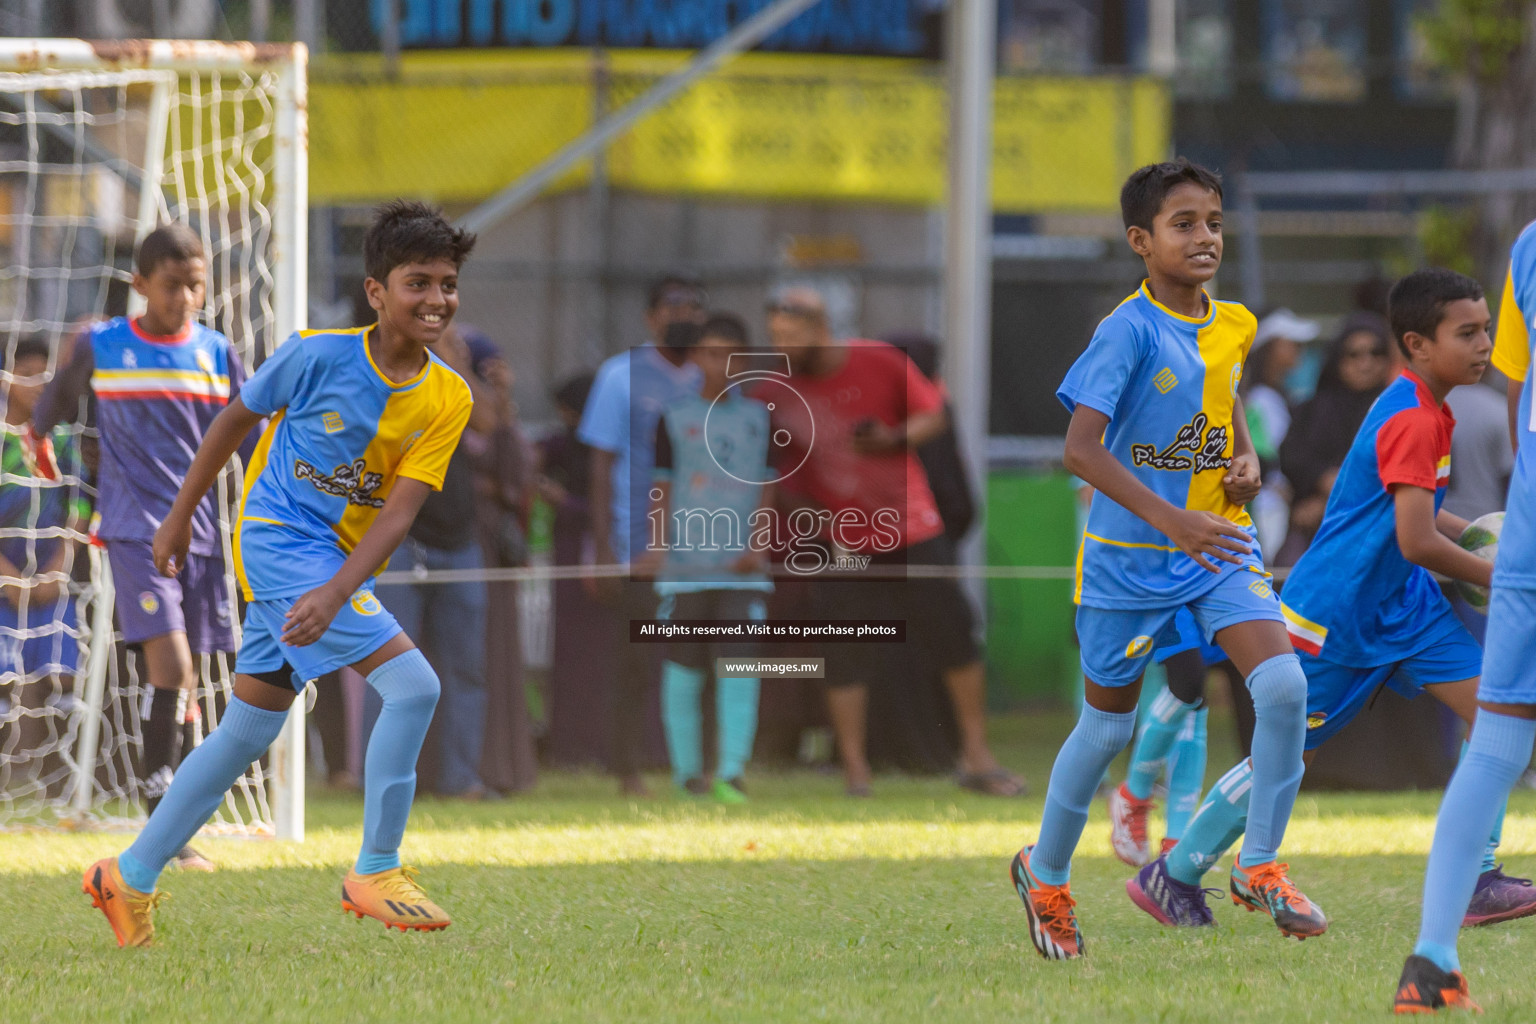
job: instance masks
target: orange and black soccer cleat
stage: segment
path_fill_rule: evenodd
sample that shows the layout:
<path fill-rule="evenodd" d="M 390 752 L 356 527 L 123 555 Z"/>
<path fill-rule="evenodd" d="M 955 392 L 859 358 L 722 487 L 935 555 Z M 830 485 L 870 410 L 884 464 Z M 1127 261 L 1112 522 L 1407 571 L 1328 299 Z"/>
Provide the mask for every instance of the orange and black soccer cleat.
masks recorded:
<path fill-rule="evenodd" d="M 152 911 L 164 897 L 158 893 L 143 893 L 130 887 L 124 882 L 117 865 L 117 859 L 113 857 L 100 860 L 87 869 L 83 877 L 82 891 L 91 897 L 93 906 L 102 911 L 108 920 L 120 947 L 128 946 L 141 947 L 152 944 L 154 930 Z"/>
<path fill-rule="evenodd" d="M 1075 917 L 1075 900 L 1071 897 L 1069 885 L 1054 886 L 1041 882 L 1029 868 L 1029 857 L 1032 847 L 1026 847 L 1013 858 L 1010 874 L 1015 887 L 1024 904 L 1029 919 L 1031 940 L 1042 957 L 1057 960 L 1073 959 L 1084 955 L 1085 943 Z"/>
<path fill-rule="evenodd" d="M 380 921 L 388 928 L 397 927 L 401 930 L 441 930 L 451 923 L 450 917 L 426 896 L 415 880 L 418 871 L 410 867 L 400 867 L 378 873 L 362 875 L 350 870 L 342 886 L 342 909 L 361 918 L 368 916 Z"/>
<path fill-rule="evenodd" d="M 1442 1009 L 1462 1009 L 1477 1013 L 1482 1012 L 1481 1007 L 1470 997 L 1465 976 L 1460 971 L 1446 972 L 1426 957 L 1413 955 L 1407 958 L 1394 999 L 1393 1011 L 1397 1014 L 1430 1014 Z"/>
<path fill-rule="evenodd" d="M 1260 865 L 1250 870 L 1235 861 L 1231 872 L 1230 889 L 1235 904 L 1243 906 L 1251 912 L 1261 910 L 1269 914 L 1283 935 L 1301 940 L 1323 934 L 1327 928 L 1327 920 L 1322 910 L 1295 887 L 1286 874 L 1289 865 L 1275 862 Z"/>

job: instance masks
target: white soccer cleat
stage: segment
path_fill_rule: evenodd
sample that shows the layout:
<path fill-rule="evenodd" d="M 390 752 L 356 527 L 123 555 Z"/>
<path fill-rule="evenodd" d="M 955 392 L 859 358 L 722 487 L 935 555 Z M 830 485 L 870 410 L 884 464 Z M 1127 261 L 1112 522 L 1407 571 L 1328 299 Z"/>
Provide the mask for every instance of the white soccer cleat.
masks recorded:
<path fill-rule="evenodd" d="M 1109 794 L 1107 801 L 1111 825 L 1111 843 L 1116 856 L 1128 865 L 1140 867 L 1150 863 L 1153 858 L 1149 846 L 1147 827 L 1148 816 L 1153 805 L 1153 799 L 1139 800 L 1134 797 L 1123 783 Z"/>

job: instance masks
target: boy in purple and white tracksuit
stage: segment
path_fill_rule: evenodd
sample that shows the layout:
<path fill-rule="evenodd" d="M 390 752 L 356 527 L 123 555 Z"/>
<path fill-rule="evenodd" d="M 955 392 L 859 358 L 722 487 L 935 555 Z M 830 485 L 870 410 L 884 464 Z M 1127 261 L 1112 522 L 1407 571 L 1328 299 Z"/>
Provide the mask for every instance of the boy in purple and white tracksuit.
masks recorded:
<path fill-rule="evenodd" d="M 144 315 L 92 324 L 76 338 L 68 363 L 61 368 L 37 409 L 33 428 L 45 437 L 55 425 L 78 418 L 82 400 L 93 398 L 101 448 L 97 480 L 98 538 L 105 543 L 116 590 L 116 613 L 126 644 L 139 650 L 150 687 L 141 710 L 143 741 L 141 791 L 150 813 L 166 790 L 180 758 L 187 697 L 199 680 L 192 655 L 235 651 L 235 605 L 226 577 L 217 507 L 213 497 L 204 497 L 193 519 L 193 540 L 187 569 L 174 579 L 157 573 L 151 556 L 152 537 L 171 505 L 209 425 L 238 393 L 246 371 L 228 338 L 196 322 L 206 294 L 206 265 L 200 238 L 184 225 L 172 224 L 148 234 L 137 254 L 133 287 L 147 300 Z M 182 867 L 209 869 L 212 865 L 188 846 L 176 858 Z"/>

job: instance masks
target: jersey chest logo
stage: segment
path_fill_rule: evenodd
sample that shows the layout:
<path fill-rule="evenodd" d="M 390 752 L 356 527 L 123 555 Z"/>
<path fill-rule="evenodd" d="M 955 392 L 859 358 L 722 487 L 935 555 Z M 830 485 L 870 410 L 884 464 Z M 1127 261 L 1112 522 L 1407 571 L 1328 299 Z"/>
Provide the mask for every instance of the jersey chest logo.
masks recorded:
<path fill-rule="evenodd" d="M 383 474 L 367 471 L 364 460 L 360 458 L 349 464 L 338 465 L 330 475 L 324 474 L 302 459 L 295 459 L 294 473 L 297 479 L 307 479 L 319 490 L 327 494 L 345 498 L 351 504 L 375 508 L 383 508 L 384 500 L 375 493 L 383 483 Z"/>
<path fill-rule="evenodd" d="M 1132 462 L 1136 467 L 1147 466 L 1160 470 L 1173 471 L 1223 469 L 1231 465 L 1232 459 L 1225 455 L 1229 440 L 1228 429 L 1225 425 L 1208 428 L 1208 416 L 1203 411 L 1196 414 L 1190 422 L 1180 427 L 1174 441 L 1160 450 L 1152 444 L 1133 444 L 1131 448 Z"/>

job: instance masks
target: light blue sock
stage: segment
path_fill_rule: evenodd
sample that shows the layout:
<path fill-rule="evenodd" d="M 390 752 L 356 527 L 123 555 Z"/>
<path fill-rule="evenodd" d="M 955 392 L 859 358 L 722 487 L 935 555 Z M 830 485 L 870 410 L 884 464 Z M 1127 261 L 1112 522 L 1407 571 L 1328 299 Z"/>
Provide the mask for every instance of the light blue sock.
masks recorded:
<path fill-rule="evenodd" d="M 1157 695 L 1145 717 L 1145 721 L 1133 750 L 1125 786 L 1130 794 L 1140 800 L 1147 800 L 1152 794 L 1153 786 L 1167 763 L 1167 759 L 1180 731 L 1194 706 L 1183 703 L 1170 690 L 1165 689 Z"/>
<path fill-rule="evenodd" d="M 1283 654 L 1263 662 L 1248 676 L 1247 684 L 1254 703 L 1256 719 L 1251 757 L 1253 776 L 1247 831 L 1239 858 L 1242 865 L 1249 868 L 1273 862 L 1277 857 L 1304 771 L 1302 756 L 1305 737 L 1307 682 L 1296 654 Z"/>
<path fill-rule="evenodd" d="M 1248 814 L 1248 806 L 1252 783 L 1251 761 L 1244 759 L 1222 776 L 1213 786 L 1186 827 L 1179 842 L 1167 856 L 1168 871 L 1173 878 L 1186 884 L 1199 884 L 1203 876 L 1243 833 Z"/>
<path fill-rule="evenodd" d="M 416 765 L 440 692 L 439 679 L 419 649 L 410 649 L 374 669 L 366 679 L 382 699 L 382 708 L 369 739 L 365 756 L 363 842 L 355 868 L 357 874 L 372 874 L 401 866 L 398 851 L 412 804 L 416 780 Z"/>
<path fill-rule="evenodd" d="M 1414 952 L 1435 962 L 1444 971 L 1460 970 L 1456 949 L 1457 937 L 1479 873 L 1478 868 L 1485 844 L 1510 790 L 1530 763 L 1536 733 L 1536 721 L 1478 710 L 1466 755 L 1462 758 L 1448 786 L 1440 808 L 1425 877 L 1421 928 Z"/>
<path fill-rule="evenodd" d="M 1134 730 L 1135 712 L 1109 713 L 1085 705 L 1077 724 L 1058 754 L 1049 781 L 1039 838 L 1030 857 L 1030 869 L 1042 881 L 1050 885 L 1063 885 L 1068 881 L 1072 854 L 1080 838 L 1094 793 L 1108 765 L 1130 740 Z"/>
<path fill-rule="evenodd" d="M 751 755 L 756 731 L 760 684 L 759 679 L 748 677 L 731 677 L 717 680 L 717 721 L 719 754 L 717 772 L 719 779 L 730 780 L 740 778 Z"/>
<path fill-rule="evenodd" d="M 1169 757 L 1167 806 L 1165 836 L 1176 840 L 1182 837 L 1199 803 L 1207 764 L 1207 727 L 1208 709 L 1202 705 L 1187 716 Z"/>
<path fill-rule="evenodd" d="M 1500 805 L 1499 813 L 1485 848 L 1479 874 L 1494 870 L 1498 866 L 1497 852 L 1502 840 L 1502 828 L 1507 808 L 1507 796 L 1505 802 Z M 1468 748 L 1468 741 L 1463 741 L 1460 750 L 1460 757 L 1465 758 Z"/>
<path fill-rule="evenodd" d="M 142 892 L 152 892 L 163 868 L 215 812 L 225 793 L 256 759 L 270 747 L 280 733 L 288 712 L 264 710 L 232 697 L 216 728 L 182 761 L 168 790 L 133 844 L 118 857 L 118 867 L 127 885 Z"/>
<path fill-rule="evenodd" d="M 663 662 L 661 688 L 661 703 L 664 732 L 675 783 L 681 787 L 688 779 L 702 775 L 703 769 L 701 696 L 704 684 L 704 673 L 668 660 Z"/>

